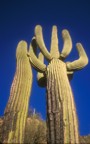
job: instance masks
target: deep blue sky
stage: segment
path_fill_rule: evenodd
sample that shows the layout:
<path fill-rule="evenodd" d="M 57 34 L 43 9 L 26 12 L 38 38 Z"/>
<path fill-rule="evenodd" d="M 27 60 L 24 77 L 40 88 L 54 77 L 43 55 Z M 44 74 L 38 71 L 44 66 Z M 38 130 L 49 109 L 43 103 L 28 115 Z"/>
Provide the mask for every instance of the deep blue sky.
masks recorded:
<path fill-rule="evenodd" d="M 73 44 L 73 48 L 71 53 L 67 59 L 67 60 L 71 61 L 76 59 L 78 58 L 78 54 L 75 45 L 78 41 L 82 43 L 89 58 L 90 60 L 90 7 L 89 0 L 63 0 L 62 2 L 59 0 L 36 0 L 30 1 L 32 0 L 0 0 L 0 116 L 3 116 L 4 110 L 9 97 L 11 83 L 12 83 L 13 78 L 15 71 L 16 61 L 15 57 L 16 47 L 17 45 L 20 40 L 26 40 L 29 46 L 31 40 L 34 33 L 34 29 L 35 25 L 39 24 L 42 25 L 44 33 L 45 42 L 47 47 L 49 48 L 50 44 L 50 38 L 52 25 L 57 25 L 58 29 L 60 49 L 62 49 L 63 44 L 61 34 L 61 32 L 64 28 L 69 30 L 70 33 L 72 38 Z M 71 84 L 75 98 L 76 105 L 79 122 L 79 127 L 80 133 L 81 135 L 85 135 L 90 134 L 90 64 L 83 69 L 75 73 L 72 82 L 71 80 Z M 45 109 L 45 89 L 43 89 L 37 86 L 36 79 L 36 73 L 34 70 L 34 76 L 33 87 L 31 97 L 31 107 L 36 108 L 37 112 L 41 113 L 43 118 L 44 120 L 46 116 Z"/>

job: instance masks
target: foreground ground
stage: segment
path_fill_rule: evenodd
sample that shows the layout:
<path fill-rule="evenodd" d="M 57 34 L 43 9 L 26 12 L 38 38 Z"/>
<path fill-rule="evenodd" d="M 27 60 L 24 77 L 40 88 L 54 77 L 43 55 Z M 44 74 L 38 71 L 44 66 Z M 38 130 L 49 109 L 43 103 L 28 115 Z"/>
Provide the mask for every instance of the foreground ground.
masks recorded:
<path fill-rule="evenodd" d="M 24 143 L 35 144 L 46 144 L 46 122 L 42 120 L 40 116 L 37 114 L 32 115 L 32 114 L 28 116 L 26 125 L 25 136 Z M 86 136 L 80 136 L 80 144 L 90 144 L 90 135 Z M 2 143 L 1 138 L 3 134 L 2 131 L 3 118 L 0 118 L 0 143 Z"/>

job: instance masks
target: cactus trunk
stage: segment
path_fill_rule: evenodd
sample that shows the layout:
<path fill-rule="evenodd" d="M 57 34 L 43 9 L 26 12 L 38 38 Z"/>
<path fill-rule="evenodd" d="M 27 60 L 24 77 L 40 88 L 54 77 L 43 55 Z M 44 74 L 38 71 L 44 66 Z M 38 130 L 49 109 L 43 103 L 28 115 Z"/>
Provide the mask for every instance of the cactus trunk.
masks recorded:
<path fill-rule="evenodd" d="M 79 138 L 78 125 L 76 112 L 73 95 L 72 92 L 67 75 L 67 72 L 65 63 L 58 59 L 53 59 L 50 63 L 47 68 L 47 118 L 48 144 L 68 144 L 68 143 L 72 144 L 76 143 L 79 144 Z"/>
<path fill-rule="evenodd" d="M 13 82 L 11 88 L 9 100 L 5 110 L 4 118 L 3 133 L 3 143 L 23 143 L 24 135 L 25 125 L 27 116 L 28 108 L 29 99 L 31 90 L 32 80 L 32 72 L 31 67 L 29 62 L 29 58 L 27 56 L 27 51 L 26 44 L 25 42 L 21 42 L 18 47 L 17 50 L 17 64 L 16 71 Z"/>

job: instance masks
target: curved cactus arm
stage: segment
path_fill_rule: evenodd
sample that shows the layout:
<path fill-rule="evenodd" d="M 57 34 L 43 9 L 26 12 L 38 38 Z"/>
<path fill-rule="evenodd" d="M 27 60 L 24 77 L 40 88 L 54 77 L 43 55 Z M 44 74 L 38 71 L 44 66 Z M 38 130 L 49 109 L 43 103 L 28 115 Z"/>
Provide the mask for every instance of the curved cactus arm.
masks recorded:
<path fill-rule="evenodd" d="M 34 68 L 41 72 L 44 72 L 46 69 L 46 65 L 44 64 L 36 57 L 35 52 L 36 46 L 36 42 L 35 38 L 33 38 L 31 43 L 30 46 L 28 56 L 30 56 L 30 61 Z"/>
<path fill-rule="evenodd" d="M 79 59 L 72 62 L 69 62 L 65 65 L 67 66 L 67 70 L 77 70 L 81 69 L 87 65 L 88 63 L 88 58 L 86 53 L 81 43 L 77 43 L 76 45 L 79 55 L 80 58 Z"/>
<path fill-rule="evenodd" d="M 42 73 L 38 72 L 37 75 L 37 79 L 38 85 L 42 87 L 46 86 L 46 78 L 44 73 Z M 40 52 L 38 56 L 38 59 L 42 62 L 44 63 L 44 57 L 42 53 Z"/>
<path fill-rule="evenodd" d="M 46 47 L 43 39 L 42 28 L 40 25 L 37 25 L 35 28 L 35 33 L 36 41 L 41 51 L 46 58 L 47 60 L 51 60 L 52 59 L 51 55 L 48 51 Z"/>
<path fill-rule="evenodd" d="M 50 52 L 52 57 L 55 58 L 59 58 L 60 54 L 59 53 L 58 46 L 58 42 L 57 31 L 57 27 L 55 26 L 53 26 L 52 31 L 51 44 L 51 48 Z"/>
<path fill-rule="evenodd" d="M 68 30 L 64 29 L 62 32 L 62 36 L 64 43 L 62 51 L 60 57 L 64 59 L 68 56 L 72 49 L 72 41 L 69 33 Z"/>

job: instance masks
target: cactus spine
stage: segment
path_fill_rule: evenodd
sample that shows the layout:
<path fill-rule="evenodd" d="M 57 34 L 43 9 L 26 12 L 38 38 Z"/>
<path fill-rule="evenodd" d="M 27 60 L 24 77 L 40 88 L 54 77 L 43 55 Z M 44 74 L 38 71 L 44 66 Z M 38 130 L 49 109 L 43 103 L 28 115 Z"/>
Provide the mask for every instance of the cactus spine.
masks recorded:
<path fill-rule="evenodd" d="M 61 53 L 60 54 L 58 46 L 57 27 L 53 25 L 52 32 L 51 43 L 51 47 L 50 54 L 48 51 L 44 43 L 41 26 L 39 26 L 39 25 L 35 27 L 35 36 L 33 41 L 32 39 L 30 50 L 29 49 L 30 55 L 30 60 L 35 69 L 37 69 L 38 73 L 37 77 L 39 86 L 46 86 L 47 92 L 47 122 L 48 144 L 63 144 L 68 143 L 72 144 L 76 143 L 79 144 L 79 138 L 78 123 L 77 119 L 76 110 L 74 102 L 74 98 L 72 92 L 69 81 L 68 76 L 72 75 L 75 71 L 81 69 L 87 65 L 88 63 L 88 59 L 86 54 L 81 44 L 79 42 L 76 46 L 79 53 L 79 59 L 72 62 L 68 62 L 66 63 L 62 61 L 68 56 L 71 51 L 72 47 L 72 41 L 69 33 L 66 29 L 62 31 L 62 35 L 64 43 Z M 34 49 L 36 48 L 36 44 L 39 48 L 41 52 L 38 58 L 37 57 L 36 53 L 34 53 Z M 47 67 L 43 62 L 43 57 L 41 56 L 45 56 L 45 58 L 49 61 L 49 65 Z M 47 84 L 43 84 L 45 79 L 47 80 Z"/>
<path fill-rule="evenodd" d="M 28 108 L 29 99 L 31 90 L 32 82 L 32 72 L 30 64 L 29 59 L 27 56 L 27 43 L 25 41 L 21 41 L 18 45 L 16 53 L 17 65 L 15 75 L 12 84 L 11 88 L 10 93 L 9 101 L 8 102 L 5 110 L 4 117 L 3 132 L 4 130 L 3 139 L 3 143 L 23 143 L 24 135 L 25 125 L 27 116 Z"/>

